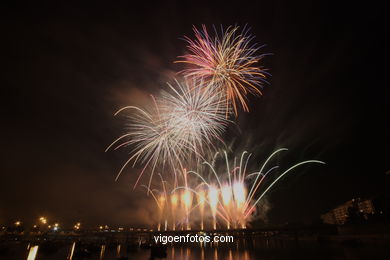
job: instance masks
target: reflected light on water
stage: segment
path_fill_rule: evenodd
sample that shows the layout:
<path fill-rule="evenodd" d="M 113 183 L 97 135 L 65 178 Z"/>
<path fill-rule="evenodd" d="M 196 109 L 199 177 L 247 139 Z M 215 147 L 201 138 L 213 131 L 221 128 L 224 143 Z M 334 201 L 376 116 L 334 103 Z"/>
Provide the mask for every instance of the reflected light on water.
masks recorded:
<path fill-rule="evenodd" d="M 120 258 L 121 256 L 121 246 L 119 243 L 117 246 L 117 258 Z"/>
<path fill-rule="evenodd" d="M 250 258 L 248 250 L 245 250 L 244 253 L 244 260 L 249 260 Z"/>
<path fill-rule="evenodd" d="M 27 259 L 28 260 L 35 260 L 38 250 L 38 245 L 34 245 L 36 246 L 32 246 L 29 251 L 29 253 Z"/>
<path fill-rule="evenodd" d="M 104 259 L 105 249 L 105 245 L 103 245 L 101 246 L 100 255 L 100 260 Z"/>
<path fill-rule="evenodd" d="M 170 258 L 175 259 L 175 249 L 173 246 L 171 249 L 171 253 L 172 257 Z"/>
<path fill-rule="evenodd" d="M 76 242 L 72 242 L 74 243 L 72 244 L 70 252 L 67 259 L 72 260 L 74 252 Z"/>
<path fill-rule="evenodd" d="M 201 247 L 172 247 L 168 249 L 168 253 L 167 260 L 193 260 L 191 259 L 200 260 L 217 260 L 221 259 L 226 260 L 254 260 L 259 258 L 253 258 L 253 257 L 248 250 L 236 250 L 231 248 Z"/>
<path fill-rule="evenodd" d="M 176 247 L 167 247 L 167 260 L 215 260 L 219 259 L 226 260 L 255 260 L 259 259 L 268 260 L 275 259 L 276 256 L 281 256 L 281 259 L 291 259 L 292 255 L 296 259 L 305 260 L 320 259 L 324 252 L 329 252 L 329 259 L 361 259 L 355 257 L 364 254 L 364 256 L 373 255 L 372 259 L 390 259 L 388 248 L 383 246 L 376 248 L 363 247 L 355 248 L 347 248 L 335 245 L 321 244 L 315 241 L 308 241 L 300 242 L 275 239 L 254 239 L 254 241 L 246 241 L 246 243 L 241 239 L 237 239 L 234 244 L 228 245 L 221 243 L 217 247 L 216 243 L 205 244 L 181 245 L 176 245 Z M 60 244 L 48 244 L 48 249 L 55 248 L 55 252 L 48 251 L 33 242 L 27 243 L 16 243 L 9 249 L 13 252 L 17 252 L 19 257 L 4 259 L 21 259 L 34 260 L 45 259 L 49 260 L 60 259 L 74 260 L 77 259 L 91 259 L 110 260 L 118 258 L 144 260 L 151 259 L 151 250 L 138 250 L 127 252 L 126 244 L 115 244 L 111 251 L 107 245 L 94 243 L 90 254 L 83 248 L 88 248 L 88 245 L 81 242 L 72 242 Z M 77 253 L 85 251 L 89 254 L 83 257 Z M 307 254 L 309 248 L 311 254 Z M 4 258 L 1 254 L 0 259 Z M 256 240 L 256 248 L 254 245 Z"/>

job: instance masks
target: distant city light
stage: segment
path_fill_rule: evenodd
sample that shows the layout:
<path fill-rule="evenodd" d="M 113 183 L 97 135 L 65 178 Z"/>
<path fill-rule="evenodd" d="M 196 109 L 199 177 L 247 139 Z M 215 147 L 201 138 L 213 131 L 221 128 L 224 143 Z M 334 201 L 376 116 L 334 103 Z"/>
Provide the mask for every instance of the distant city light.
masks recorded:
<path fill-rule="evenodd" d="M 78 221 L 74 226 L 75 231 L 76 230 L 79 230 L 81 225 L 80 221 L 79 223 Z"/>
<path fill-rule="evenodd" d="M 47 224 L 47 220 L 46 217 L 40 217 L 39 219 L 42 224 Z"/>

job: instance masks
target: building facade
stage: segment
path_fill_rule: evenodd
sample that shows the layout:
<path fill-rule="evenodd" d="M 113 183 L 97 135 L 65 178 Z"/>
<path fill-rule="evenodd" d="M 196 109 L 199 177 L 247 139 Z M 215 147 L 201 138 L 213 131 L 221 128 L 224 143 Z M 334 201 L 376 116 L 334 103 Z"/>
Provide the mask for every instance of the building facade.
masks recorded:
<path fill-rule="evenodd" d="M 327 213 L 322 215 L 321 216 L 322 221 L 327 224 L 338 225 L 344 225 L 347 220 L 352 209 L 365 219 L 368 219 L 369 216 L 375 213 L 375 209 L 372 200 L 367 199 L 365 200 L 358 198 L 346 202 L 343 204 L 333 209 Z"/>

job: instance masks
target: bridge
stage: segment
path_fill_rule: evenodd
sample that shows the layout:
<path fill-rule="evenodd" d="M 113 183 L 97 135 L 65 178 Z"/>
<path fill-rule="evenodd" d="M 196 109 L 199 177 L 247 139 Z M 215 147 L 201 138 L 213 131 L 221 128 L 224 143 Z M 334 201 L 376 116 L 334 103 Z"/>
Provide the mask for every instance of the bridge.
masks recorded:
<path fill-rule="evenodd" d="M 110 230 L 103 231 L 99 230 L 84 230 L 76 232 L 72 230 L 65 230 L 61 232 L 32 233 L 10 234 L 5 234 L 0 236 L 0 240 L 15 240 L 13 239 L 28 241 L 43 241 L 47 240 L 99 242 L 148 243 L 152 242 L 154 236 L 162 235 L 171 236 L 177 236 L 198 235 L 202 234 L 210 236 L 222 235 L 227 236 L 233 236 L 235 240 L 238 239 L 242 239 L 282 237 L 298 238 L 304 236 L 311 236 L 321 234 L 329 234 L 336 231 L 328 227 L 317 228 L 307 227 L 269 227 L 267 228 L 231 229 L 202 230 L 198 229 L 186 230 L 161 230 L 161 231 L 145 229 L 122 230 L 124 231 Z"/>

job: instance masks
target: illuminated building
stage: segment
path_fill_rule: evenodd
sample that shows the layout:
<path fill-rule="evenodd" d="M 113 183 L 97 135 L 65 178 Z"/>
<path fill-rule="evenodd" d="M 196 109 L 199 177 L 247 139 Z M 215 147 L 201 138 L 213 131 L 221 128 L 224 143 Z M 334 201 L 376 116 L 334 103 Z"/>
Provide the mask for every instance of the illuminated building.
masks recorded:
<path fill-rule="evenodd" d="M 359 198 L 348 201 L 325 214 L 321 215 L 321 219 L 322 219 L 324 223 L 328 224 L 337 225 L 344 225 L 347 220 L 349 216 L 349 210 L 352 209 L 356 210 L 364 219 L 368 219 L 368 216 L 375 213 L 375 209 L 372 200 L 366 199 L 368 200 L 363 200 Z"/>

